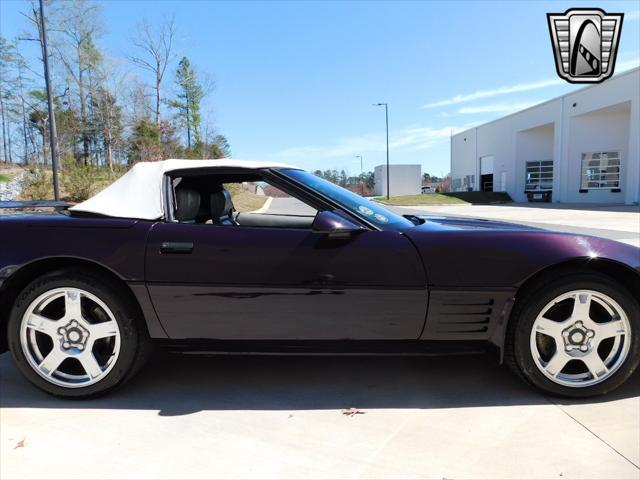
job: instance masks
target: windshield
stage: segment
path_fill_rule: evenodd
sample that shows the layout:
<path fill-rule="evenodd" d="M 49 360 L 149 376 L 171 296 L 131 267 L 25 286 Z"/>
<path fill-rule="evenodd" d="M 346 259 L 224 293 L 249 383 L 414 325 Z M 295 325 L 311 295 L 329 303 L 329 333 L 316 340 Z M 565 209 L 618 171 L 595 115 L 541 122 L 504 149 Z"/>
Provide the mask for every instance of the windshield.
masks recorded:
<path fill-rule="evenodd" d="M 283 169 L 282 172 L 289 177 L 337 203 L 346 211 L 383 230 L 393 230 L 399 228 L 404 228 L 414 226 L 411 221 L 386 209 L 374 202 L 305 171 L 292 169 Z"/>

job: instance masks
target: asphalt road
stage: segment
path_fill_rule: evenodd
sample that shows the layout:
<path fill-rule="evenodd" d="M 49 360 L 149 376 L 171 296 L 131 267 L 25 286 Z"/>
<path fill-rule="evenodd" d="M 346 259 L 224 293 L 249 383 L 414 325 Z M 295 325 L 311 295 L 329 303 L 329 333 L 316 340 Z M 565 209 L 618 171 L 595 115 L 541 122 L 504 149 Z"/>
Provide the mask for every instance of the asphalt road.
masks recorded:
<path fill-rule="evenodd" d="M 549 204 L 535 204 L 473 205 L 401 207 L 397 206 L 384 206 L 401 215 L 407 214 L 424 215 L 443 215 L 457 217 L 470 217 L 502 220 L 542 228 L 565 232 L 598 236 L 640 246 L 640 212 L 638 206 L 621 206 Z M 291 197 L 285 198 L 274 198 L 267 213 L 313 215 L 315 211 L 303 203 Z"/>
<path fill-rule="evenodd" d="M 307 215 L 315 215 L 316 211 L 311 207 L 300 201 L 292 197 L 285 197 L 283 198 L 273 197 L 266 213 L 275 214 Z"/>

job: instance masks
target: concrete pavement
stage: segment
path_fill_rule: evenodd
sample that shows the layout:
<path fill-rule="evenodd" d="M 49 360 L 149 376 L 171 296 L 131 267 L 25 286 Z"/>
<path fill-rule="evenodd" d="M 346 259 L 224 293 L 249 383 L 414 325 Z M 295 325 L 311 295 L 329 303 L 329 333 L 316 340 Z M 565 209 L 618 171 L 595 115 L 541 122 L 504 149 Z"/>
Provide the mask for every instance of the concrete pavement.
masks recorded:
<path fill-rule="evenodd" d="M 433 478 L 486 479 L 640 479 L 640 370 L 621 389 L 606 397 L 574 402 L 544 396 L 521 382 L 505 368 L 496 366 L 484 357 L 417 358 L 411 357 L 218 357 L 186 356 L 158 353 L 135 379 L 106 398 L 81 402 L 57 400 L 31 387 L 17 372 L 8 354 L 0 355 L 0 478 Z M 637 239 L 636 214 L 625 209 L 592 211 L 511 205 L 416 208 L 415 213 L 459 215 L 502 219 L 588 233 L 598 230 L 626 241 Z M 269 213 L 313 214 L 311 210 L 286 199 L 273 199 Z M 347 416 L 342 412 L 352 407 L 363 413 Z M 410 213 L 409 209 L 392 207 L 400 213 Z"/>
<path fill-rule="evenodd" d="M 416 357 L 212 357 L 157 354 L 134 380 L 108 397 L 91 401 L 65 401 L 55 399 L 33 388 L 18 374 L 7 353 L 0 356 L 0 478 L 363 478 L 640 479 L 640 371 L 613 395 L 588 401 L 570 401 L 548 398 L 529 388 L 505 368 L 497 367 L 483 357 L 420 358 Z M 362 414 L 344 415 L 342 409 L 359 408 Z"/>

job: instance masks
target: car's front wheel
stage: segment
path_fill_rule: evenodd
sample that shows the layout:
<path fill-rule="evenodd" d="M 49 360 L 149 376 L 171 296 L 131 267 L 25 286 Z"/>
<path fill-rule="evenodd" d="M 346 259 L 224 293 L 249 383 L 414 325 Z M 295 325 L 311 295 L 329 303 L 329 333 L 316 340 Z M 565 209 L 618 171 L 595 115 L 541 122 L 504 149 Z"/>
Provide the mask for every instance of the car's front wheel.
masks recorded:
<path fill-rule="evenodd" d="M 30 284 L 19 294 L 9 320 L 9 347 L 19 369 L 36 386 L 53 395 L 74 398 L 84 398 L 101 394 L 112 389 L 130 377 L 144 361 L 148 347 L 148 338 L 138 325 L 135 308 L 121 287 L 105 278 L 92 276 L 80 271 L 61 271 L 41 277 Z"/>
<path fill-rule="evenodd" d="M 527 292 L 519 299 L 514 310 L 505 348 L 507 363 L 530 383 L 547 392 L 563 396 L 582 397 L 604 394 L 616 388 L 627 380 L 640 362 L 640 306 L 624 286 L 605 276 L 597 274 L 568 274 L 547 282 L 542 282 Z"/>

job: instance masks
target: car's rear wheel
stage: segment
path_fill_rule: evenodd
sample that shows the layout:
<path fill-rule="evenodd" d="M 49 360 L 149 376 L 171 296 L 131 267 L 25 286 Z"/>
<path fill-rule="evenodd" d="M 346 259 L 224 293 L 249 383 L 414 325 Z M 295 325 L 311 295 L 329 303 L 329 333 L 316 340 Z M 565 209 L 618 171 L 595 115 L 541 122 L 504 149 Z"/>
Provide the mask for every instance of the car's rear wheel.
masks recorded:
<path fill-rule="evenodd" d="M 567 274 L 553 280 L 538 283 L 537 288 L 532 288 L 519 298 L 514 310 L 505 348 L 507 363 L 530 383 L 547 392 L 559 395 L 575 397 L 586 397 L 607 393 L 622 384 L 630 377 L 640 361 L 640 307 L 637 300 L 622 286 L 609 277 L 597 274 Z"/>
<path fill-rule="evenodd" d="M 107 392 L 132 376 L 146 358 L 149 341 L 136 316 L 137 312 L 133 304 L 121 287 L 105 278 L 91 276 L 81 271 L 69 271 L 50 274 L 35 280 L 22 291 L 15 303 L 9 321 L 9 347 L 19 369 L 36 386 L 53 395 L 75 398 L 85 398 Z"/>

